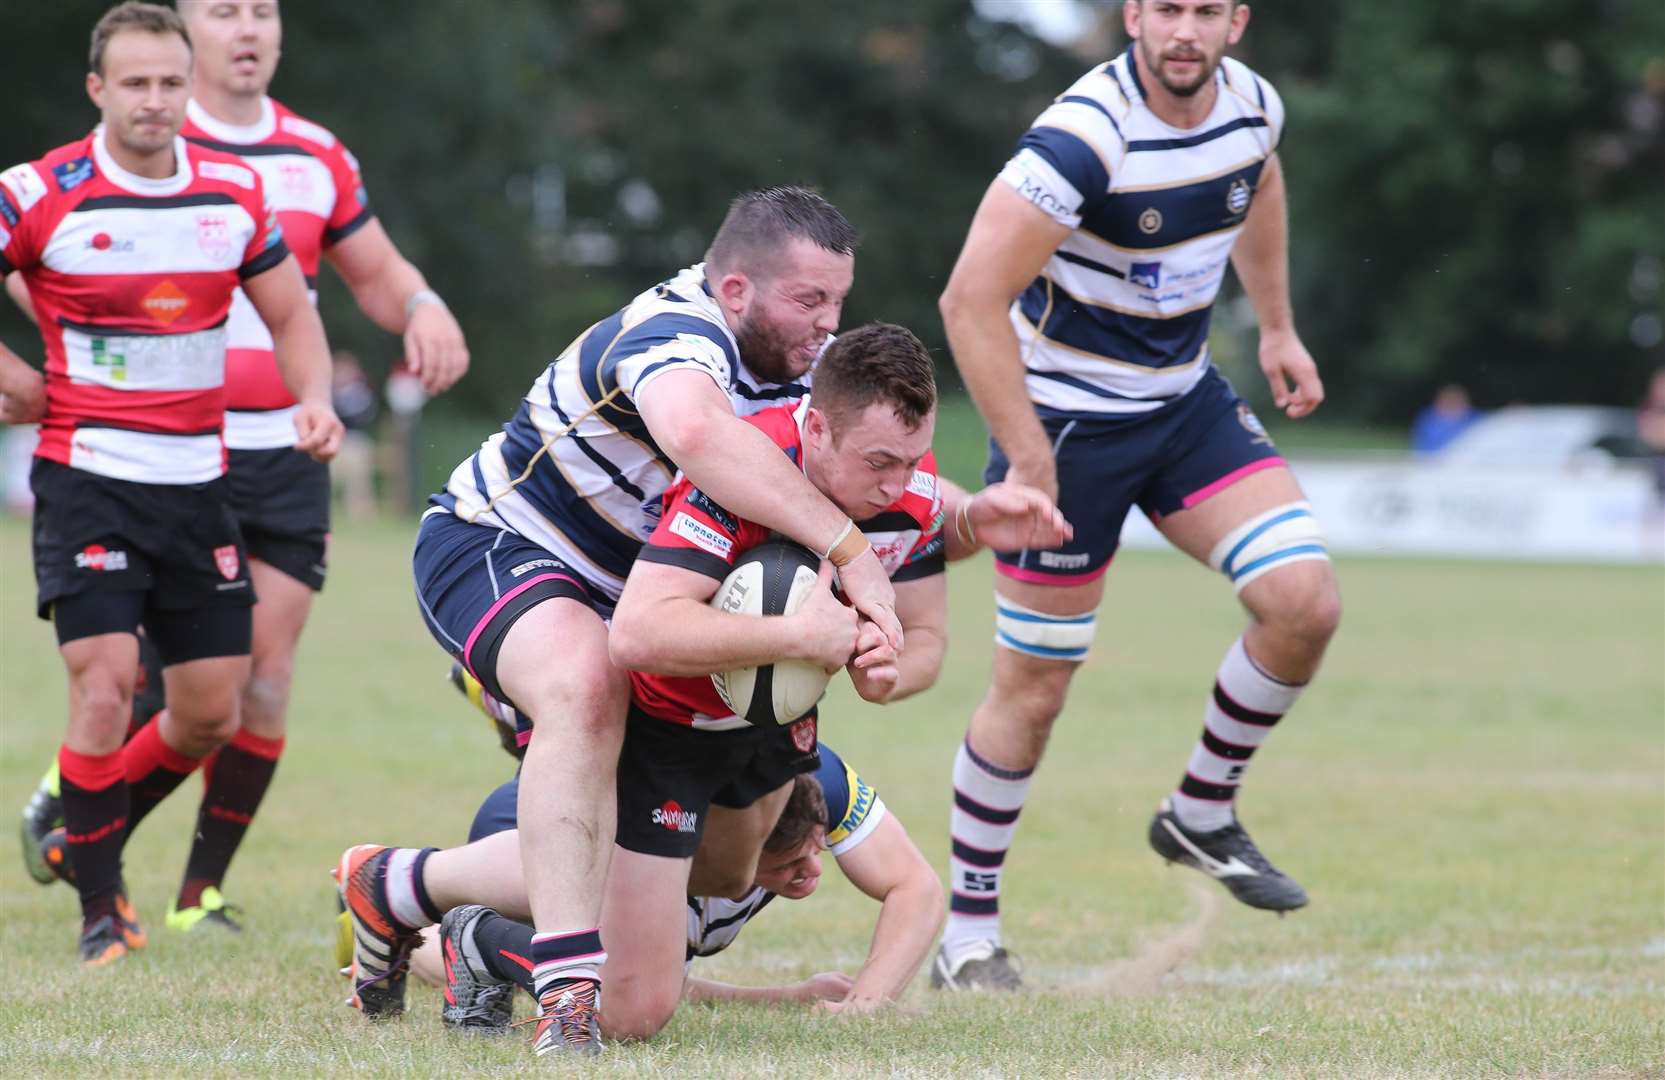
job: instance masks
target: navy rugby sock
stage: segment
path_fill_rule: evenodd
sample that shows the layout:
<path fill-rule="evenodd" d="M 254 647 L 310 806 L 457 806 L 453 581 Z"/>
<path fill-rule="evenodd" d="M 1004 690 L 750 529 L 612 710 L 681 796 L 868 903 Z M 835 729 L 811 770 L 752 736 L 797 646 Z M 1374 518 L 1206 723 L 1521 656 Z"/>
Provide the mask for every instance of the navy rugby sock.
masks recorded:
<path fill-rule="evenodd" d="M 499 978 L 516 984 L 529 993 L 534 993 L 533 963 L 532 956 L 535 931 L 531 926 L 488 911 L 479 918 L 473 927 L 475 945 L 489 971 Z"/>

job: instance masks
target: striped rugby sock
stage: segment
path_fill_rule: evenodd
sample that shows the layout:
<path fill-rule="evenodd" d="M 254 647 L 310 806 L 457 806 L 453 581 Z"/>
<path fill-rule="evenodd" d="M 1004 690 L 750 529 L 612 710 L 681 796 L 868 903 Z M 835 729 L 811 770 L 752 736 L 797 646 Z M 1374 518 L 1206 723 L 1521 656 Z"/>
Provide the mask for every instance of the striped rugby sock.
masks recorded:
<path fill-rule="evenodd" d="M 954 965 L 972 944 L 985 940 L 1000 946 L 999 898 L 1003 863 L 1015 833 L 1018 817 L 1027 796 L 1034 770 L 1006 770 L 983 759 L 972 750 L 967 739 L 958 750 L 953 768 L 954 804 L 951 814 L 950 909 L 942 941 L 950 963 Z"/>
<path fill-rule="evenodd" d="M 599 969 L 606 960 L 598 927 L 584 930 L 555 933 L 538 933 L 531 938 L 531 953 L 534 996 L 541 1000 L 544 994 L 566 982 L 582 979 L 600 983 Z"/>
<path fill-rule="evenodd" d="M 1186 829 L 1208 833 L 1228 826 L 1234 821 L 1234 802 L 1243 774 L 1256 750 L 1298 698 L 1305 685 L 1290 684 L 1270 676 L 1253 661 L 1240 638 L 1229 648 L 1219 669 L 1205 716 L 1205 726 L 1189 760 L 1186 774 L 1171 799 L 1175 814 Z"/>

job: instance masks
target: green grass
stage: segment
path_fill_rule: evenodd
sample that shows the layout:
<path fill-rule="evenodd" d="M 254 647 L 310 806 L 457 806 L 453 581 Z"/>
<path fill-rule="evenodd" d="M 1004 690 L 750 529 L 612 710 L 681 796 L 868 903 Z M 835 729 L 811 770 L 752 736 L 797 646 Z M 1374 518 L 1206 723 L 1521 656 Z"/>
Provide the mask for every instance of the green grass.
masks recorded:
<path fill-rule="evenodd" d="M 1253 764 L 1243 801 L 1245 819 L 1272 856 L 1310 888 L 1313 906 L 1283 921 L 1239 906 L 1193 872 L 1165 868 L 1143 845 L 1148 812 L 1177 777 L 1197 731 L 1211 671 L 1242 621 L 1223 582 L 1174 555 L 1126 553 L 1114 569 L 1095 656 L 1082 673 L 1030 801 L 1006 877 L 1007 936 L 1038 992 L 1018 998 L 941 998 L 918 986 L 893 1013 L 865 1021 L 830 1021 L 791 1010 L 689 1007 L 651 1044 L 616 1048 L 588 1075 L 821 1076 L 1665 1075 L 1665 574 L 1645 569 L 1347 560 L 1340 568 L 1349 611 L 1322 678 Z M 0 943 L 9 979 L 0 1021 L 0 1075 L 509 1075 L 533 1066 L 524 1043 L 452 1041 L 439 1029 L 436 993 L 417 988 L 405 1020 L 373 1028 L 341 1004 L 347 988 L 329 967 L 331 861 L 349 842 L 456 843 L 480 797 L 510 771 L 487 728 L 441 683 L 446 661 L 419 624 L 408 581 L 409 526 L 372 523 L 337 534 L 333 577 L 304 640 L 288 755 L 227 889 L 249 912 L 242 938 L 177 938 L 159 925 L 184 858 L 195 783 L 148 821 L 130 847 L 127 873 L 153 944 L 112 971 L 75 968 L 73 894 L 27 881 L 14 855 L 0 857 Z M 988 562 L 954 570 L 954 641 L 940 688 L 882 712 L 836 690 L 824 714 L 823 735 L 876 784 L 936 863 L 945 862 L 949 770 L 954 747 L 985 680 L 990 654 Z M 65 694 L 49 628 L 33 620 L 26 526 L 0 522 L 0 811 L 20 805 L 61 735 Z M 732 982 L 779 980 L 860 965 L 875 906 L 831 875 L 812 901 L 776 905 L 706 970 Z"/>

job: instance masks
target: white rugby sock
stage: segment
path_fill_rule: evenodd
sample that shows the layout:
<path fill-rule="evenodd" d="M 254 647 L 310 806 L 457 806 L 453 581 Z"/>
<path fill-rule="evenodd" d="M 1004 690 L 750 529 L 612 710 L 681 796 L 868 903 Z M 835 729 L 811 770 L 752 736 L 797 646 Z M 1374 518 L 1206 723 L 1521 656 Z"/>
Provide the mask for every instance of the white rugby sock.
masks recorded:
<path fill-rule="evenodd" d="M 1003 863 L 1015 833 L 1017 819 L 1029 791 L 1033 770 L 1006 770 L 977 756 L 966 741 L 959 747 L 953 768 L 954 804 L 951 814 L 950 909 L 942 941 L 950 963 L 955 965 L 970 946 L 981 940 L 1001 944 L 998 903 Z"/>
<path fill-rule="evenodd" d="M 1202 833 L 1230 826 L 1234 819 L 1234 802 L 1243 773 L 1255 751 L 1300 696 L 1305 684 L 1289 684 L 1268 675 L 1248 656 L 1241 637 L 1229 649 L 1220 667 L 1206 712 L 1203 732 L 1191 755 L 1185 776 L 1171 798 L 1175 814 L 1185 828 Z"/>

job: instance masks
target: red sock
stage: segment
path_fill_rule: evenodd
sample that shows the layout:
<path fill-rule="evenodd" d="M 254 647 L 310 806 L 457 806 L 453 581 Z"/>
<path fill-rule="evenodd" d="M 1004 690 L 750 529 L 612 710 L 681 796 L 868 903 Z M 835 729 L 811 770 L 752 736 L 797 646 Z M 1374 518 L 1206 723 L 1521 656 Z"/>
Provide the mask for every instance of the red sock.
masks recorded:
<path fill-rule="evenodd" d="M 82 904 L 84 919 L 89 922 L 113 911 L 116 891 L 120 881 L 120 859 L 130 817 L 129 788 L 124 774 L 121 754 L 83 755 L 64 746 L 59 751 L 60 788 L 64 809 L 68 856 Z"/>
<path fill-rule="evenodd" d="M 127 831 L 130 835 L 144 817 L 200 765 L 202 759 L 190 757 L 171 747 L 163 739 L 160 732 L 160 719 L 167 714 L 165 709 L 143 727 L 122 749 L 121 758 L 127 783 L 131 792 L 131 812 Z"/>

